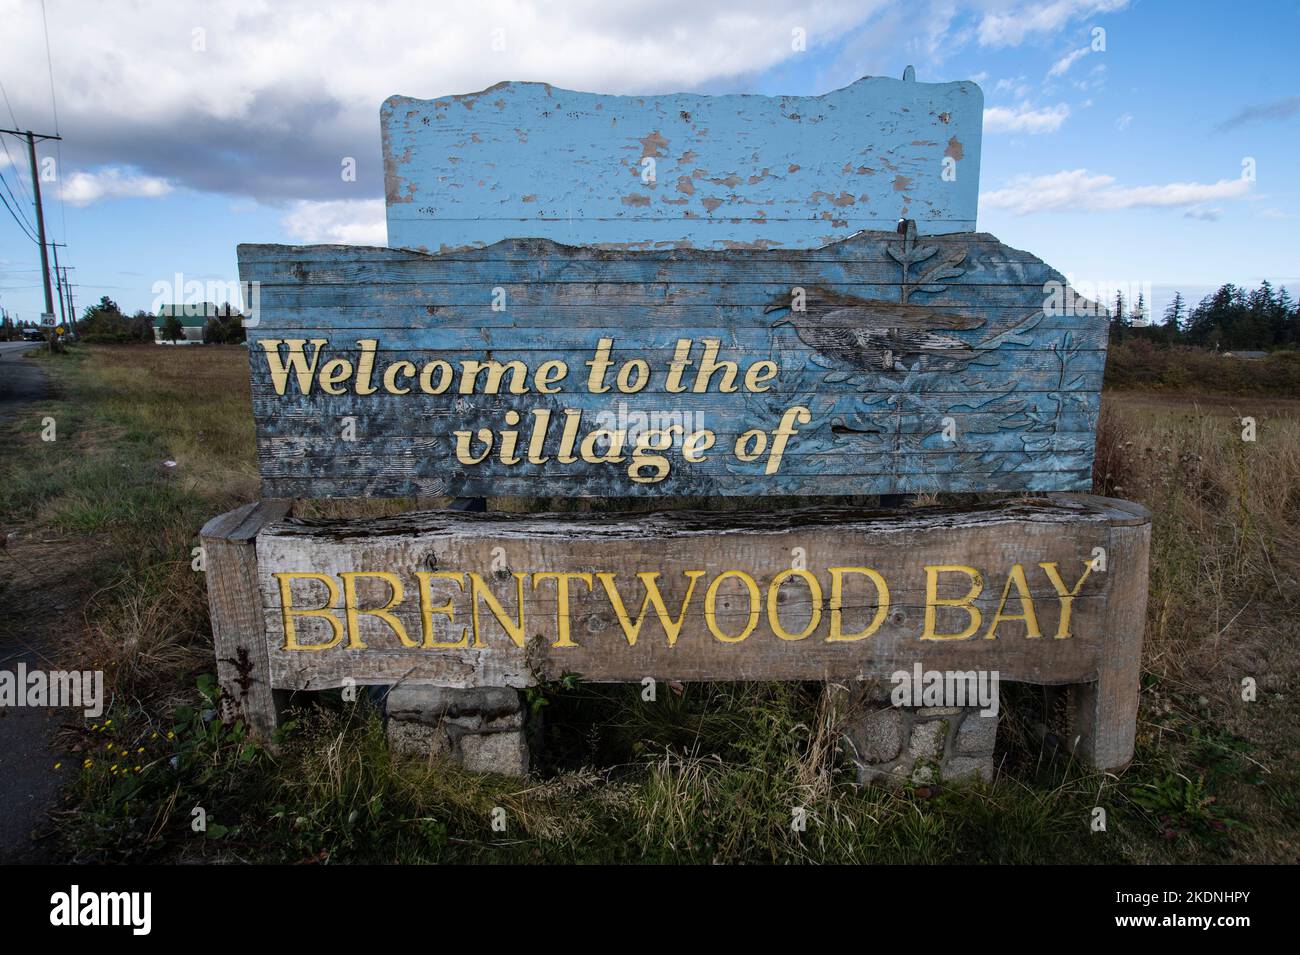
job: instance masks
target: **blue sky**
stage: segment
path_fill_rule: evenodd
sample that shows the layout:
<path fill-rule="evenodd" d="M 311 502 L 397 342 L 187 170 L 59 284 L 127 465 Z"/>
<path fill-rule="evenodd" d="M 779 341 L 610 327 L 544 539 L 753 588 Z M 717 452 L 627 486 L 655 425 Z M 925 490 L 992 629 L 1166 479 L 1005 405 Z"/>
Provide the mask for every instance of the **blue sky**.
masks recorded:
<path fill-rule="evenodd" d="M 58 122 L 57 180 L 46 185 L 47 228 L 73 273 L 79 307 L 108 294 L 127 310 L 153 306 L 157 281 L 233 281 L 238 242 L 383 242 L 378 108 L 389 93 L 429 97 L 476 90 L 503 79 L 545 80 L 569 88 L 620 93 L 673 91 L 821 94 L 867 74 L 897 76 L 914 63 L 918 81 L 976 80 L 986 93 L 979 228 L 1043 258 L 1077 282 L 1150 288 L 1157 313 L 1177 287 L 1193 302 L 1223 281 L 1252 285 L 1265 278 L 1300 293 L 1300 191 L 1300 69 L 1294 47 L 1300 32 L 1300 3 L 1277 0 L 1243 3 L 1088 0 L 948 2 L 944 0 L 719 4 L 665 0 L 632 8 L 607 2 L 431 4 L 397 0 L 363 4 L 222 2 L 117 5 L 47 0 L 50 60 L 38 1 L 0 0 L 7 35 L 0 42 L 0 123 L 50 132 Z M 0 306 L 26 320 L 41 312 L 37 247 L 0 208 Z M 0 152 L 0 172 L 19 200 L 30 197 L 23 143 L 6 136 L 11 166 Z M 357 182 L 340 181 L 340 157 L 357 158 Z M 794 28 L 806 30 L 807 51 L 790 49 Z M 506 50 L 489 51 L 495 30 Z"/>

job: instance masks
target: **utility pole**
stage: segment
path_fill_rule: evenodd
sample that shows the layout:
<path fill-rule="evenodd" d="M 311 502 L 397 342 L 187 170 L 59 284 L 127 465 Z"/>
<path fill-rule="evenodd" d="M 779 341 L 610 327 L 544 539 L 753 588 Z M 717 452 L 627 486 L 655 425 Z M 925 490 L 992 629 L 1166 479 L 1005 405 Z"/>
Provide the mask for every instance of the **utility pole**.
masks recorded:
<path fill-rule="evenodd" d="M 38 134 L 28 130 L 0 129 L 0 133 L 6 133 L 25 138 L 28 146 L 30 169 L 35 202 L 35 208 L 44 287 L 45 315 L 54 316 L 53 297 L 50 275 L 40 185 L 40 178 L 37 161 L 35 145 L 37 140 L 61 140 L 60 136 L 49 134 Z M 53 335 L 50 339 L 51 352 L 53 349 Z"/>
<path fill-rule="evenodd" d="M 61 270 L 62 272 L 63 286 L 67 300 L 69 328 L 71 333 L 71 337 L 75 340 L 78 336 L 78 330 L 74 299 L 73 298 L 73 285 L 69 282 L 67 273 L 70 271 L 75 271 L 75 267 L 68 267 L 64 266 Z"/>
<path fill-rule="evenodd" d="M 55 281 L 58 294 L 60 325 L 67 327 L 67 314 L 64 299 L 64 283 L 65 277 L 60 269 L 57 249 L 63 244 L 51 241 L 50 245 L 53 250 Z"/>

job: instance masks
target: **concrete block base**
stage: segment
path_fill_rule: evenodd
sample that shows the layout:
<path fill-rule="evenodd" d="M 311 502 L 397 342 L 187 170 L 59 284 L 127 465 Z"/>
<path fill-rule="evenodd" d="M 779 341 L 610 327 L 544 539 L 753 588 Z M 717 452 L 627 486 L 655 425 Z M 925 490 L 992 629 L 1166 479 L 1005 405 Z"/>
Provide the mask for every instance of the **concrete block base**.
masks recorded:
<path fill-rule="evenodd" d="M 405 756 L 449 759 L 472 771 L 517 776 L 526 775 L 530 767 L 529 749 L 525 732 L 524 708 L 518 692 L 511 688 L 456 689 L 424 685 L 403 685 L 392 688 L 387 697 L 387 735 L 391 752 Z"/>

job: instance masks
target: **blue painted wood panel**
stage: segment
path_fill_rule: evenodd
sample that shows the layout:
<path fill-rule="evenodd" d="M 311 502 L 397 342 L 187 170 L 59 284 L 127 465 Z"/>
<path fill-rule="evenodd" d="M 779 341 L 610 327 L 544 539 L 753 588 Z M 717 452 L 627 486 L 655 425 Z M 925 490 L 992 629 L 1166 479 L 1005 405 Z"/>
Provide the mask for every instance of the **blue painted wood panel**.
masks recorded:
<path fill-rule="evenodd" d="M 911 232 L 869 232 L 818 250 L 616 251 L 566 247 L 547 240 L 510 240 L 477 251 L 440 254 L 341 247 L 240 246 L 241 279 L 255 284 L 258 305 L 249 344 L 259 461 L 267 497 L 396 496 L 589 496 L 855 494 L 935 491 L 1084 490 L 1089 484 L 1106 340 L 1106 316 L 1068 290 L 1061 276 L 1034 257 L 977 232 L 923 238 Z M 637 438 L 657 429 L 672 432 L 663 474 L 631 467 L 659 448 L 635 449 Z M 706 347 L 737 368 L 731 391 L 724 391 L 725 368 L 691 391 Z M 607 392 L 591 391 L 588 373 L 603 340 L 608 346 Z M 794 409 L 803 409 L 777 460 L 772 458 L 779 423 Z M 675 388 L 666 374 L 683 343 L 691 364 Z M 768 454 L 741 455 L 745 433 L 762 430 Z M 466 364 L 495 361 L 501 374 L 495 390 Z M 565 374 L 546 390 L 536 377 L 545 362 L 563 363 Z M 703 431 L 713 444 L 692 461 L 683 439 Z M 620 392 L 616 374 L 644 362 L 645 383 L 630 374 Z M 294 342 L 301 351 L 303 377 L 285 369 Z M 582 440 L 600 428 L 623 436 L 601 435 L 583 453 Z M 745 386 L 751 365 L 766 371 Z"/>
<path fill-rule="evenodd" d="M 439 251 L 490 245 L 504 239 L 539 236 L 570 244 L 616 249 L 815 248 L 866 230 L 893 229 L 900 218 L 912 218 L 921 234 L 975 231 L 984 95 L 972 81 L 933 84 L 869 76 L 824 96 L 693 95 L 617 96 L 568 91 L 540 83 L 502 83 L 481 92 L 429 100 L 392 96 L 381 107 L 389 247 Z"/>

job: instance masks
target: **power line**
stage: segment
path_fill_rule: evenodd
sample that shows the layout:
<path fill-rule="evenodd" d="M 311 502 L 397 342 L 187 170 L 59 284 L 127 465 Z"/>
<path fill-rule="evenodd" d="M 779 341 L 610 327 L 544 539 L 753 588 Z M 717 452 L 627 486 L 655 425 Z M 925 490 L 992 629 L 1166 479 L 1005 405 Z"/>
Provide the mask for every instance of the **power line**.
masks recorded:
<path fill-rule="evenodd" d="M 47 56 L 47 67 L 51 97 L 51 102 L 55 132 L 55 143 L 57 175 L 62 178 L 63 172 L 63 166 L 61 156 L 61 141 L 54 79 L 53 74 L 45 0 L 41 0 L 45 45 Z M 62 237 L 67 240 L 66 206 L 64 201 L 62 183 L 60 178 L 58 194 L 60 206 L 60 210 Z"/>
<path fill-rule="evenodd" d="M 21 188 L 23 185 L 18 165 L 13 159 L 7 148 L 7 141 L 0 137 L 0 148 L 2 148 L 9 166 L 13 168 L 15 176 Z M 2 81 L 0 81 L 0 92 L 15 128 L 19 126 Z M 10 188 L 10 196 L 18 206 L 24 205 L 28 199 L 25 197 L 21 204 Z M 4 177 L 0 175 L 0 181 Z M 9 188 L 7 182 L 5 188 Z M 30 193 L 30 189 L 26 190 Z"/>
<path fill-rule="evenodd" d="M 27 226 L 29 231 L 33 228 L 31 221 L 27 217 L 25 212 L 22 208 L 25 202 L 18 199 L 2 172 L 0 174 L 0 184 L 3 184 L 5 190 L 14 204 L 15 209 L 18 210 Z M 0 143 L 5 142 L 2 136 L 0 138 Z"/>
<path fill-rule="evenodd" d="M 0 96 L 2 96 L 11 118 L 11 120 L 15 126 L 19 126 L 2 81 L 0 81 Z"/>
<path fill-rule="evenodd" d="M 8 202 L 10 201 L 0 192 L 0 201 L 9 212 L 25 235 L 33 242 L 38 242 L 37 237 L 30 232 L 28 227 L 18 216 Z"/>
<path fill-rule="evenodd" d="M 36 240 L 40 249 L 41 267 L 43 277 L 45 310 L 43 315 L 53 316 L 53 292 L 50 279 L 49 263 L 39 176 L 35 144 L 38 139 L 43 140 L 50 139 L 57 140 L 61 138 L 58 134 L 37 134 L 30 130 L 5 129 L 0 132 L 23 136 L 27 141 L 31 177 L 35 200 L 37 235 Z"/>
<path fill-rule="evenodd" d="M 22 185 L 21 177 L 18 171 L 18 166 L 14 161 L 7 148 L 7 142 L 0 137 L 0 147 L 2 147 L 6 157 L 7 163 L 15 171 L 15 175 L 21 186 Z"/>

